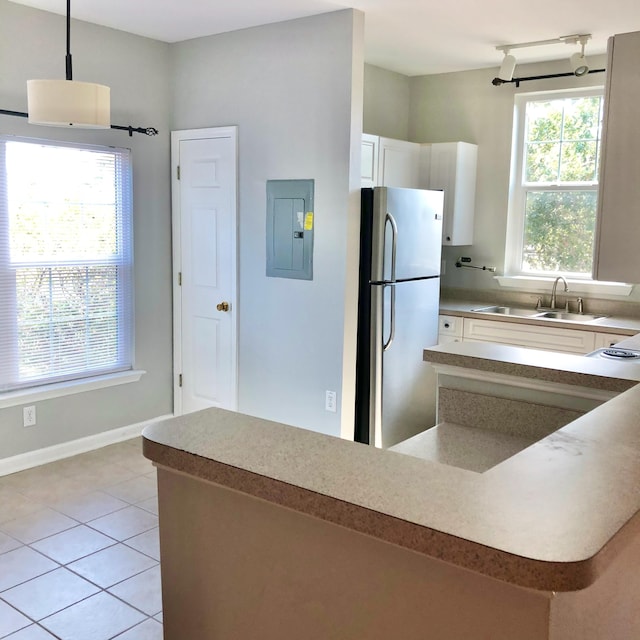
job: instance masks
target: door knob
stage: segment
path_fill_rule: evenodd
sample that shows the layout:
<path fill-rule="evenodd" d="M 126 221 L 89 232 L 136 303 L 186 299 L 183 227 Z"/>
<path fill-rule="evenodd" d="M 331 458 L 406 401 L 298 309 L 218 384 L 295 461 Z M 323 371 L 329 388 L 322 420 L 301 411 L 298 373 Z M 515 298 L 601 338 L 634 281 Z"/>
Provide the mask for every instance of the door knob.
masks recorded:
<path fill-rule="evenodd" d="M 229 311 L 230 307 L 229 303 L 225 301 L 218 303 L 216 307 L 218 311 L 227 312 Z"/>

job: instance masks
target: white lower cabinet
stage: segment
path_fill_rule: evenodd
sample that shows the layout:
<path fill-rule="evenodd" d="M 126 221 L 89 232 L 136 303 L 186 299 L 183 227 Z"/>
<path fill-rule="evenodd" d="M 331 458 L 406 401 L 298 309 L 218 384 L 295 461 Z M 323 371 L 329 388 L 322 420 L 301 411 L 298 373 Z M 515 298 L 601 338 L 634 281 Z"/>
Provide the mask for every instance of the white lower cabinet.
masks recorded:
<path fill-rule="evenodd" d="M 595 340 L 594 349 L 606 348 L 614 345 L 621 341 L 629 338 L 631 336 L 618 334 L 604 333 L 599 332 L 595 334 Z"/>
<path fill-rule="evenodd" d="M 544 350 L 577 354 L 585 354 L 595 350 L 595 332 L 525 324 L 477 319 L 473 318 L 464 318 L 463 329 L 463 341 L 469 341 L 488 342 L 527 347 Z"/>
<path fill-rule="evenodd" d="M 454 342 L 461 342 L 463 339 L 463 317 L 454 316 L 440 315 L 439 318 L 438 344 L 444 344 Z"/>
<path fill-rule="evenodd" d="M 598 332 L 587 330 L 569 329 L 544 325 L 533 325 L 514 322 L 497 321 L 447 315 L 440 315 L 438 344 L 454 342 L 486 342 L 527 347 L 544 350 L 576 354 L 585 354 L 600 348 L 610 347 L 623 340 L 628 339 L 630 335 Z"/>

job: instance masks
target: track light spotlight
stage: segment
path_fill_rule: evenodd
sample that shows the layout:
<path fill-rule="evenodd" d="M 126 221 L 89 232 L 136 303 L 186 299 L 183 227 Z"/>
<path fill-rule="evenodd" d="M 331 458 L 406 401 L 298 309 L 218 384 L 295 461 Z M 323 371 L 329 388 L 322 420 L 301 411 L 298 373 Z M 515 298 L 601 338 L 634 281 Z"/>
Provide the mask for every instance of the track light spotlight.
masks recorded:
<path fill-rule="evenodd" d="M 577 52 L 570 56 L 570 63 L 572 71 L 575 76 L 579 77 L 583 76 L 589 72 L 589 68 L 587 60 L 584 54 L 585 45 L 588 38 L 580 38 L 576 41 L 581 45 L 581 51 Z"/>
<path fill-rule="evenodd" d="M 514 56 L 509 54 L 509 50 L 505 49 L 505 54 L 498 74 L 498 78 L 507 82 L 512 80 L 516 64 L 516 60 Z"/>

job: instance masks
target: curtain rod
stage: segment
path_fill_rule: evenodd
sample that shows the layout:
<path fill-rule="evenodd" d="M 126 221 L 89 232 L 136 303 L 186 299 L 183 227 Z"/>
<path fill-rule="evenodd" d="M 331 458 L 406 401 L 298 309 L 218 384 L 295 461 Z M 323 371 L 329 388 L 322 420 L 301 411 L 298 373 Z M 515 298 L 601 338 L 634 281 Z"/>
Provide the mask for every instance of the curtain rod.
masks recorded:
<path fill-rule="evenodd" d="M 521 82 L 531 81 L 535 80 L 574 76 L 576 75 L 571 72 L 552 74 L 517 78 L 511 80 L 504 80 L 496 76 L 491 82 L 495 86 L 501 86 L 502 84 L 515 83 L 516 87 L 519 87 Z M 596 69 L 594 70 L 589 70 L 587 74 L 606 72 L 606 69 Z"/>
<path fill-rule="evenodd" d="M 159 134 L 158 129 L 151 127 L 139 127 L 116 125 L 111 124 L 110 129 L 128 131 L 130 137 L 132 137 L 133 133 L 140 133 L 149 136 L 154 136 Z M 28 118 L 28 113 L 16 111 L 0 109 L 0 115 L 5 115 L 26 118 Z"/>

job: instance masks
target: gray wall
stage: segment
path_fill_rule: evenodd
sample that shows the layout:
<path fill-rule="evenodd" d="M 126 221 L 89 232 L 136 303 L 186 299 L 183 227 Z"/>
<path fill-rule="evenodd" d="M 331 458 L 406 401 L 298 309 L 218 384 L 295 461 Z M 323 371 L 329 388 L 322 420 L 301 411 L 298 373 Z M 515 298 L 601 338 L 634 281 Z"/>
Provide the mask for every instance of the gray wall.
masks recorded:
<path fill-rule="evenodd" d="M 371 65 L 365 65 L 364 78 L 364 104 L 363 129 L 365 133 L 403 140 L 409 140 L 409 120 L 411 79 L 401 74 Z"/>
<path fill-rule="evenodd" d="M 172 411 L 171 261 L 169 166 L 169 45 L 86 23 L 74 21 L 72 27 L 72 48 L 75 79 L 100 82 L 111 86 L 112 120 L 115 124 L 153 126 L 161 131 L 155 139 L 139 135 L 129 138 L 126 132 L 106 131 L 95 132 L 32 126 L 19 117 L 0 116 L 0 133 L 42 138 L 129 147 L 133 154 L 134 188 L 136 367 L 148 371 L 139 382 L 37 402 L 37 426 L 28 429 L 22 428 L 22 405 L 0 410 L 0 459 L 164 415 Z M 0 0 L 0 108 L 26 112 L 26 80 L 32 78 L 64 78 L 65 22 L 63 17 Z"/>
<path fill-rule="evenodd" d="M 325 390 L 338 391 L 338 403 L 349 407 L 353 400 L 340 395 L 343 383 L 343 337 L 345 325 L 351 328 L 347 348 L 351 347 L 355 301 L 348 293 L 352 273 L 351 260 L 358 243 L 353 227 L 354 199 L 360 175 L 354 183 L 349 169 L 355 157 L 358 170 L 361 131 L 363 14 L 348 10 L 189 41 L 173 45 L 173 130 L 239 124 L 239 378 L 239 411 L 335 435 L 341 435 L 340 413 L 325 412 Z M 265 277 L 266 179 L 315 178 L 315 234 L 313 282 Z M 350 376 L 348 357 L 344 368 Z"/>
<path fill-rule="evenodd" d="M 422 142 L 439 142 L 459 140 L 478 144 L 478 169 L 473 247 L 443 247 L 443 255 L 447 262 L 447 271 L 443 278 L 443 286 L 476 289 L 498 289 L 499 285 L 487 272 L 454 268 L 456 258 L 461 255 L 472 255 L 475 264 L 496 265 L 499 274 L 503 272 L 504 264 L 514 98 L 517 93 L 556 90 L 582 86 L 604 85 L 606 74 L 591 74 L 583 78 L 566 78 L 542 80 L 523 83 L 517 89 L 514 83 L 495 88 L 490 82 L 497 72 L 495 68 L 463 72 L 411 78 L 410 140 Z M 532 65 L 518 65 L 517 76 L 523 76 L 567 72 L 566 60 Z M 594 56 L 590 58 L 591 68 L 605 68 L 606 56 Z M 628 300 L 640 300 L 640 294 L 634 292 Z"/>

